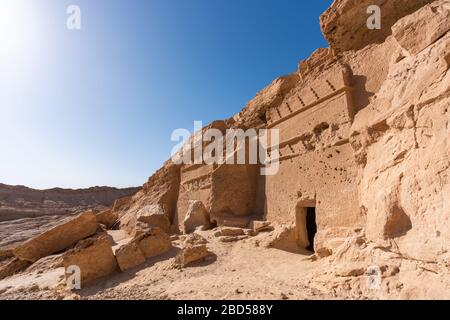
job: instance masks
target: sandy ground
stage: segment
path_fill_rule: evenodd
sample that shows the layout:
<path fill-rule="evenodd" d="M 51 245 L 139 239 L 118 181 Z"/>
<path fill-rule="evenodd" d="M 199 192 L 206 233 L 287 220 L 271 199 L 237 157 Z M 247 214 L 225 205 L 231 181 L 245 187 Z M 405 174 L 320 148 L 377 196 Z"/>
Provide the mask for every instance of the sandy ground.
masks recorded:
<path fill-rule="evenodd" d="M 403 285 L 399 285 L 399 277 L 393 273 L 394 277 L 384 279 L 384 285 L 382 290 L 375 291 L 367 289 L 367 276 L 353 265 L 345 269 L 335 265 L 328 259 L 314 260 L 308 253 L 302 254 L 291 253 L 271 248 L 266 248 L 263 244 L 271 234 L 264 233 L 252 238 L 233 243 L 222 243 L 209 232 L 201 232 L 203 236 L 209 240 L 208 247 L 213 254 L 205 260 L 181 269 L 174 266 L 174 258 L 178 251 L 177 240 L 172 250 L 163 255 L 149 260 L 143 265 L 123 273 L 118 272 L 106 279 L 101 279 L 89 287 L 73 293 L 65 289 L 64 272 L 63 268 L 57 267 L 58 256 L 51 257 L 23 273 L 0 281 L 0 299 L 167 299 L 192 299 L 196 300 L 211 299 L 327 299 L 372 299 L 395 298 L 416 298 L 405 294 Z M 114 234 L 115 240 L 120 242 L 121 234 Z M 340 268 L 340 276 L 336 276 L 336 271 Z"/>

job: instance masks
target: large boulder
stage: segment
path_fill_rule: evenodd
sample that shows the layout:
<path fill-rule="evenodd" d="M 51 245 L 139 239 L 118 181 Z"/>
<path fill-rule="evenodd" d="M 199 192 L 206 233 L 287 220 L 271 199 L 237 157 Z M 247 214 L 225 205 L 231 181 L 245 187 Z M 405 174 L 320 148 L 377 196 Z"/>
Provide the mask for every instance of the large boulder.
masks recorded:
<path fill-rule="evenodd" d="M 175 264 L 179 266 L 184 267 L 192 263 L 203 259 L 212 254 L 208 250 L 207 245 L 206 247 L 207 242 L 204 238 L 199 235 L 194 233 L 194 234 L 189 235 L 182 241 L 181 246 L 181 250 L 177 255 L 175 259 Z"/>
<path fill-rule="evenodd" d="M 134 240 L 138 245 L 144 256 L 147 259 L 157 256 L 164 253 L 168 251 L 172 248 L 172 243 L 169 235 L 165 233 L 165 232 L 158 228 L 151 228 L 150 230 L 136 237 Z"/>
<path fill-rule="evenodd" d="M 210 219 L 209 214 L 203 203 L 200 201 L 191 201 L 188 208 L 185 218 L 183 222 L 184 232 L 187 233 L 191 233 L 195 231 L 197 227 L 203 226 L 207 228 L 210 226 Z"/>
<path fill-rule="evenodd" d="M 121 271 L 125 271 L 140 265 L 144 263 L 146 260 L 139 246 L 136 242 L 132 241 L 117 249 L 115 253 L 118 264 Z"/>
<path fill-rule="evenodd" d="M 32 262 L 36 261 L 43 257 L 59 252 L 73 245 L 79 241 L 88 237 L 96 233 L 97 229 L 97 220 L 94 211 L 90 210 L 64 222 L 50 229 L 38 236 L 29 240 L 14 249 L 14 255 L 20 259 Z"/>
<path fill-rule="evenodd" d="M 299 233 L 297 227 L 294 223 L 290 223 L 292 224 L 282 225 L 277 227 L 274 232 L 271 236 L 266 244 L 266 247 L 273 248 L 289 252 L 295 253 L 304 252 L 303 248 L 309 244 L 307 243 L 302 243 L 300 247 L 299 242 Z"/>
<path fill-rule="evenodd" d="M 168 251 L 172 248 L 171 240 L 168 234 L 158 228 L 147 227 L 145 228 L 142 227 L 137 230 L 133 238 L 121 244 L 115 251 L 116 258 L 120 269 L 123 271 L 133 268 L 142 264 L 148 259 L 162 254 Z"/>
<path fill-rule="evenodd" d="M 170 233 L 170 222 L 168 217 L 162 205 L 148 205 L 140 209 L 137 213 L 137 221 L 145 224 L 151 227 L 159 228 L 166 233 Z"/>
<path fill-rule="evenodd" d="M 176 257 L 176 263 L 181 266 L 183 267 L 187 266 L 192 263 L 198 261 L 206 257 L 211 254 L 208 250 L 206 245 L 202 244 L 198 245 L 190 245 L 183 247 Z"/>
<path fill-rule="evenodd" d="M 250 226 L 254 233 L 256 234 L 263 231 L 272 231 L 275 229 L 271 225 L 270 221 L 258 221 L 256 220 L 251 222 Z"/>
<path fill-rule="evenodd" d="M 81 274 L 81 286 L 86 285 L 97 279 L 111 274 L 117 270 L 117 262 L 112 249 L 109 238 L 103 235 L 101 236 L 95 236 L 79 242 L 75 248 L 70 250 L 63 255 L 63 265 L 66 270 L 71 266 L 76 266 L 80 268 Z"/>
<path fill-rule="evenodd" d="M 423 6 L 434 1 L 432 0 L 335 0 L 331 6 L 321 17 L 321 25 L 322 31 L 331 48 L 336 52 L 340 52 L 352 50 L 358 50 L 363 48 L 370 44 L 377 43 L 382 43 L 388 36 L 392 34 L 391 27 L 401 18 L 414 12 Z M 370 5 L 376 5 L 380 7 L 381 11 L 381 29 L 370 30 L 367 26 L 367 21 L 370 15 L 367 11 Z"/>
<path fill-rule="evenodd" d="M 398 43 L 411 54 L 416 54 L 418 53 L 433 43 L 450 30 L 450 2 L 447 0 L 438 0 L 422 8 L 414 13 L 399 20 L 392 28 L 393 34 Z"/>

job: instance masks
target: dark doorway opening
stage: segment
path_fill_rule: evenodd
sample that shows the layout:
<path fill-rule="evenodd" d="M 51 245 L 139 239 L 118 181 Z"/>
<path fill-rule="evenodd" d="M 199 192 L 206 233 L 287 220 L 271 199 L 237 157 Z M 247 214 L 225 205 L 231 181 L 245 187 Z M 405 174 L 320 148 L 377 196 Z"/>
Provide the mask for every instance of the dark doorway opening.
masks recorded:
<path fill-rule="evenodd" d="M 314 238 L 316 234 L 317 230 L 316 217 L 316 208 L 314 207 L 309 207 L 305 209 L 307 209 L 306 220 L 306 224 L 309 243 L 309 245 L 306 249 L 309 251 L 314 252 Z"/>

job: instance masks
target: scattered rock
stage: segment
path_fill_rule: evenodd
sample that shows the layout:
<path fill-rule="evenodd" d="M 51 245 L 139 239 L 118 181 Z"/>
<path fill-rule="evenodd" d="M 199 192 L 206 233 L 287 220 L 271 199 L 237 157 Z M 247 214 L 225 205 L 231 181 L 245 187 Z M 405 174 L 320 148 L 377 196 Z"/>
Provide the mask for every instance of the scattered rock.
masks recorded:
<path fill-rule="evenodd" d="M 200 235 L 196 233 L 193 233 L 188 235 L 182 236 L 182 245 L 194 245 L 207 244 L 208 242 L 205 238 Z"/>
<path fill-rule="evenodd" d="M 144 263 L 146 259 L 139 246 L 136 242 L 132 241 L 124 245 L 123 245 L 116 250 L 115 254 L 120 270 L 123 271 L 133 268 Z"/>
<path fill-rule="evenodd" d="M 217 237 L 232 237 L 243 236 L 245 235 L 245 231 L 244 230 L 240 228 L 226 227 L 223 227 L 219 228 L 215 233 L 214 231 L 214 236 Z"/>
<path fill-rule="evenodd" d="M 176 264 L 180 266 L 185 267 L 192 263 L 200 260 L 205 258 L 206 257 L 211 254 L 208 250 L 206 245 L 204 244 L 198 244 L 196 245 L 188 244 L 184 246 L 183 246 L 181 250 L 177 255 L 175 260 Z"/>
<path fill-rule="evenodd" d="M 274 229 L 269 221 L 252 221 L 250 225 L 250 226 L 256 234 L 257 233 L 265 231 L 273 231 Z"/>
<path fill-rule="evenodd" d="M 172 243 L 170 237 L 165 232 L 158 228 L 150 228 L 152 229 L 134 238 L 134 240 L 138 245 L 143 254 L 146 259 L 162 254 L 168 251 L 172 248 Z"/>
<path fill-rule="evenodd" d="M 147 205 L 138 211 L 137 216 L 137 221 L 145 224 L 151 227 L 159 228 L 168 234 L 170 231 L 170 222 L 166 213 L 164 209 L 161 205 Z"/>
<path fill-rule="evenodd" d="M 328 248 L 324 247 L 317 249 L 315 253 L 315 254 L 317 257 L 318 258 L 324 258 L 332 255 L 332 250 Z"/>
<path fill-rule="evenodd" d="M 298 235 L 297 228 L 293 223 L 288 225 L 282 225 L 277 228 L 269 241 L 267 242 L 266 247 L 270 247 L 275 248 L 282 250 L 296 253 L 300 252 L 301 248 L 297 245 Z"/>
<path fill-rule="evenodd" d="M 117 262 L 112 250 L 109 239 L 104 236 L 94 236 L 78 243 L 76 247 L 70 250 L 63 255 L 63 265 L 66 270 L 71 266 L 79 266 L 81 273 L 81 283 L 82 287 L 90 284 L 94 280 L 111 274 L 118 269 Z M 66 274 L 66 276 L 70 276 L 70 274 Z"/>
<path fill-rule="evenodd" d="M 248 236 L 246 235 L 242 235 L 244 236 L 222 236 L 218 238 L 219 241 L 224 243 L 228 243 L 235 242 L 243 240 L 248 239 Z"/>
<path fill-rule="evenodd" d="M 190 233 L 194 232 L 196 228 L 201 226 L 210 227 L 210 221 L 209 214 L 205 207 L 201 201 L 191 201 L 190 203 L 183 222 L 184 232 L 186 233 Z"/>
<path fill-rule="evenodd" d="M 206 244 L 207 244 L 207 240 L 201 236 L 195 233 L 187 235 L 185 237 L 184 235 L 181 243 L 181 249 L 175 259 L 175 264 L 183 267 L 188 265 L 194 262 L 202 259 L 206 259 L 212 255 L 208 250 Z"/>

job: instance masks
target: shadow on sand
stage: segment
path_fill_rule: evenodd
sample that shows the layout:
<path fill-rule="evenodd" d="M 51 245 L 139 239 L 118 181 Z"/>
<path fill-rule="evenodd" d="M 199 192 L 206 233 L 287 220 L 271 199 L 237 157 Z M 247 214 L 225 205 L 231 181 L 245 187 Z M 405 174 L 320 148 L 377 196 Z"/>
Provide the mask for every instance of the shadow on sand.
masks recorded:
<path fill-rule="evenodd" d="M 82 297 L 87 297 L 92 296 L 102 291 L 116 287 L 121 284 L 134 278 L 139 271 L 155 266 L 156 263 L 172 259 L 175 264 L 174 259 L 180 250 L 178 247 L 173 247 L 168 252 L 149 259 L 141 265 L 123 272 L 117 271 L 111 275 L 97 280 L 91 283 L 88 287 L 75 291 L 74 292 Z M 213 263 L 217 260 L 217 255 L 210 252 L 210 255 L 203 259 L 192 263 L 185 267 L 183 267 L 184 269 L 207 266 Z M 174 264 L 174 268 L 178 267 Z"/>

